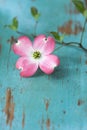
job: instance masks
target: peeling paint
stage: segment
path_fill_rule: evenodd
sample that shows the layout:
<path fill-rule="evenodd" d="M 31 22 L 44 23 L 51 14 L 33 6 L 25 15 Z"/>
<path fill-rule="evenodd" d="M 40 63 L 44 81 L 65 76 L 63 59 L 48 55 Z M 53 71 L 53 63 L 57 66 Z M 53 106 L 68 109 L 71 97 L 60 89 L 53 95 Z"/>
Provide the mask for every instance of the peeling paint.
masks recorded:
<path fill-rule="evenodd" d="M 63 26 L 58 27 L 58 31 L 62 33 L 68 34 L 69 35 L 73 34 L 76 35 L 81 32 L 83 28 L 82 27 L 80 23 L 78 22 L 74 22 L 71 20 L 67 21 L 66 24 L 65 22 Z M 74 25 L 74 29 L 73 27 Z"/>
<path fill-rule="evenodd" d="M 70 15 L 73 14 L 79 14 L 79 11 L 74 7 L 73 6 L 72 2 L 71 1 L 68 5 L 64 5 L 66 13 L 69 13 Z"/>
<path fill-rule="evenodd" d="M 81 99 L 78 99 L 77 105 L 80 106 L 85 102 Z"/>
<path fill-rule="evenodd" d="M 23 109 L 22 118 L 22 128 L 24 128 L 25 124 L 25 111 Z"/>
<path fill-rule="evenodd" d="M 6 115 L 6 124 L 9 124 L 11 128 L 12 125 L 12 122 L 14 118 L 14 107 L 15 105 L 13 101 L 13 97 L 12 94 L 11 89 L 7 89 L 6 94 L 6 102 L 5 106 L 4 111 Z"/>
<path fill-rule="evenodd" d="M 85 62 L 86 66 L 87 64 L 87 59 Z"/>
<path fill-rule="evenodd" d="M 46 111 L 47 111 L 49 107 L 50 101 L 49 99 L 44 99 L 45 107 Z"/>
<path fill-rule="evenodd" d="M 47 130 L 50 130 L 50 127 L 51 123 L 50 118 L 47 118 L 46 123 Z"/>

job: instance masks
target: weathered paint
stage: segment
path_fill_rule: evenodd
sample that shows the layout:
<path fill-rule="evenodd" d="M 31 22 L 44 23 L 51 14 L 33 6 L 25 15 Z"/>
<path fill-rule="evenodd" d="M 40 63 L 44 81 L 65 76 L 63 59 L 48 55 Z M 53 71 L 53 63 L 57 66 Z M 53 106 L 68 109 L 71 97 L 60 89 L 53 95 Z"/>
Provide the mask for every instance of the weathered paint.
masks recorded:
<path fill-rule="evenodd" d="M 51 31 L 55 31 L 62 27 L 63 31 L 60 30 L 61 34 L 66 28 L 66 32 L 68 31 L 70 35 L 65 37 L 65 42 L 72 41 L 79 41 L 80 39 L 82 29 L 84 21 L 84 17 L 80 14 L 78 12 L 74 7 L 70 0 L 64 1 L 66 0 L 46 0 L 42 1 L 38 0 L 14 0 L 16 1 L 8 0 L 0 0 L 0 130 L 23 130 L 21 129 L 28 130 L 83 130 L 87 130 L 87 70 L 87 54 L 81 50 L 74 47 L 65 47 L 61 48 L 58 52 L 56 50 L 55 54 L 59 56 L 60 60 L 60 67 L 56 68 L 53 74 L 48 76 L 43 73 L 39 70 L 33 77 L 29 78 L 20 78 L 19 71 L 15 68 L 15 64 L 18 57 L 11 50 L 11 44 L 15 41 L 17 37 L 22 35 L 13 31 L 7 28 L 4 28 L 4 25 L 11 23 L 12 18 L 16 16 L 19 21 L 19 32 L 27 33 L 32 34 L 34 31 L 35 22 L 31 15 L 29 10 L 33 6 L 37 7 L 41 15 L 38 22 L 37 29 L 37 34 L 43 34 L 41 33 L 47 34 Z M 87 32 L 85 32 L 83 44 L 86 45 L 87 39 Z M 86 4 L 87 1 L 85 0 Z"/>
<path fill-rule="evenodd" d="M 74 22 L 71 20 L 67 21 L 69 22 L 64 23 L 64 25 L 59 27 L 58 30 L 59 32 L 64 33 L 68 35 L 74 34 L 75 35 L 76 35 L 81 32 L 82 32 L 83 27 L 80 25 L 80 22 Z M 74 25 L 74 29 L 73 27 Z"/>
<path fill-rule="evenodd" d="M 6 116 L 6 124 L 9 124 L 11 128 L 12 124 L 12 122 L 14 118 L 14 106 L 13 97 L 10 89 L 7 89 L 6 96 L 6 103 L 5 107 L 3 111 L 5 112 Z"/>

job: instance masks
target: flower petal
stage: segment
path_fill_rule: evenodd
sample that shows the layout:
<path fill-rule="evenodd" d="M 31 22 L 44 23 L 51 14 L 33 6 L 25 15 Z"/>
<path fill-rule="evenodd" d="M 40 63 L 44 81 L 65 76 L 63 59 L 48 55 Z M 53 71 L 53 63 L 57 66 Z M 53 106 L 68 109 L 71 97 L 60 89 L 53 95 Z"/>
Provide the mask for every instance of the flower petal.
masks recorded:
<path fill-rule="evenodd" d="M 54 70 L 54 68 L 58 66 L 60 63 L 60 61 L 58 57 L 54 55 L 48 55 L 47 57 L 46 55 L 39 65 L 40 69 L 45 73 L 47 74 L 51 74 Z"/>
<path fill-rule="evenodd" d="M 18 42 L 12 45 L 12 48 L 15 54 L 22 56 L 28 55 L 28 54 L 32 49 L 32 43 L 29 38 L 25 36 L 22 36 L 18 38 Z"/>
<path fill-rule="evenodd" d="M 30 57 L 21 57 L 21 59 L 20 57 L 16 63 L 16 68 L 21 70 L 20 75 L 23 77 L 29 77 L 33 75 L 34 75 L 38 68 L 38 63 L 37 65 L 34 61 L 34 63 L 28 58 Z"/>
<path fill-rule="evenodd" d="M 45 35 L 40 35 L 36 37 L 34 41 L 33 47 L 34 49 L 42 52 L 47 55 L 51 53 L 51 51 L 52 53 L 55 47 L 55 40 L 51 37 L 49 36 L 47 39 Z"/>

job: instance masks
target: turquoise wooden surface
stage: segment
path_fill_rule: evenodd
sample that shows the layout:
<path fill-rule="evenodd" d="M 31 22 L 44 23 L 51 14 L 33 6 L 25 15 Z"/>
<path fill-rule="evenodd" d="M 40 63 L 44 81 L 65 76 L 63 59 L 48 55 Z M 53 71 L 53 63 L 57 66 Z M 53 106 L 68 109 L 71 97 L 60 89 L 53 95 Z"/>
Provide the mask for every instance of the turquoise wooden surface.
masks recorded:
<path fill-rule="evenodd" d="M 16 32 L 2 26 L 11 23 L 13 17 L 17 16 L 19 23 L 19 30 L 26 34 L 30 34 L 34 32 L 34 26 L 35 22 L 30 12 L 30 8 L 33 6 L 37 7 L 41 14 L 37 28 L 37 34 L 47 34 L 51 31 L 55 31 L 65 23 L 70 20 L 74 21 L 73 26 L 76 22 L 80 22 L 82 27 L 84 22 L 84 17 L 78 13 L 74 13 L 73 8 L 71 3 L 70 5 L 70 0 L 64 1 L 66 0 L 43 0 L 45 1 L 37 0 L 14 0 L 16 1 L 8 0 L 0 0 L 0 130 L 23 130 L 21 129 L 28 130 L 87 130 L 87 53 L 79 49 L 72 47 L 64 47 L 54 53 L 59 56 L 60 60 L 60 66 L 56 68 L 55 72 L 51 75 L 47 76 L 39 70 L 33 77 L 29 78 L 22 78 L 19 76 L 19 72 L 15 67 L 16 60 L 19 58 L 11 50 L 9 54 L 10 43 L 7 41 L 13 36 L 17 38 L 21 35 Z M 80 41 L 81 31 L 79 31 L 77 35 L 72 34 L 65 37 L 65 42 L 72 41 Z M 84 43 L 85 47 L 87 43 L 87 32 L 85 32 L 83 44 Z M 10 106 L 6 100 L 6 95 L 10 102 Z M 6 106 L 7 104 L 9 108 L 7 110 Z M 6 110 L 11 112 L 7 113 L 6 115 Z M 8 94 L 11 96 L 9 100 Z M 71 13 L 70 11 L 71 8 Z"/>

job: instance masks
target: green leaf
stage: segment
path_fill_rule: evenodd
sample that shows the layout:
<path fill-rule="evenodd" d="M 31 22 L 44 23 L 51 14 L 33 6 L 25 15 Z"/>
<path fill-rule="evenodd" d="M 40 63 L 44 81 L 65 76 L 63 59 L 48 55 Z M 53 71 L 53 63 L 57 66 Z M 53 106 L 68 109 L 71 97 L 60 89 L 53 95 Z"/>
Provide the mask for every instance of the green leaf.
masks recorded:
<path fill-rule="evenodd" d="M 8 25 L 8 29 L 9 28 L 13 30 L 16 31 L 18 29 L 13 25 Z"/>
<path fill-rule="evenodd" d="M 40 16 L 40 13 L 38 13 L 35 17 L 36 20 L 38 20 Z"/>
<path fill-rule="evenodd" d="M 12 24 L 15 28 L 16 30 L 18 27 L 18 21 L 16 17 L 14 17 L 12 22 L 14 22 Z"/>
<path fill-rule="evenodd" d="M 64 34 L 60 36 L 60 42 L 62 42 L 65 36 L 65 34 Z"/>
<path fill-rule="evenodd" d="M 64 34 L 60 36 L 58 33 L 59 32 L 50 32 L 54 37 L 57 41 L 62 42 L 64 38 L 65 34 Z"/>
<path fill-rule="evenodd" d="M 50 32 L 54 37 L 55 39 L 59 41 L 60 40 L 60 36 L 59 36 L 58 32 L 52 32 L 54 31 Z"/>
<path fill-rule="evenodd" d="M 40 18 L 40 13 L 38 11 L 36 7 L 31 7 L 31 12 L 32 16 L 36 19 L 34 20 L 38 20 L 39 16 Z"/>
<path fill-rule="evenodd" d="M 3 27 L 7 27 L 15 31 L 18 29 L 18 21 L 16 17 L 15 16 L 12 20 L 12 23 L 8 25 L 6 25 Z"/>
<path fill-rule="evenodd" d="M 79 12 L 83 14 L 85 10 L 84 3 L 80 0 L 72 0 L 72 1 Z"/>
<path fill-rule="evenodd" d="M 38 9 L 37 11 L 36 7 L 31 7 L 31 12 L 32 16 L 34 16 L 35 17 L 38 13 Z"/>
<path fill-rule="evenodd" d="M 87 17 L 87 8 L 83 13 L 83 14 L 85 17 L 86 19 Z"/>

